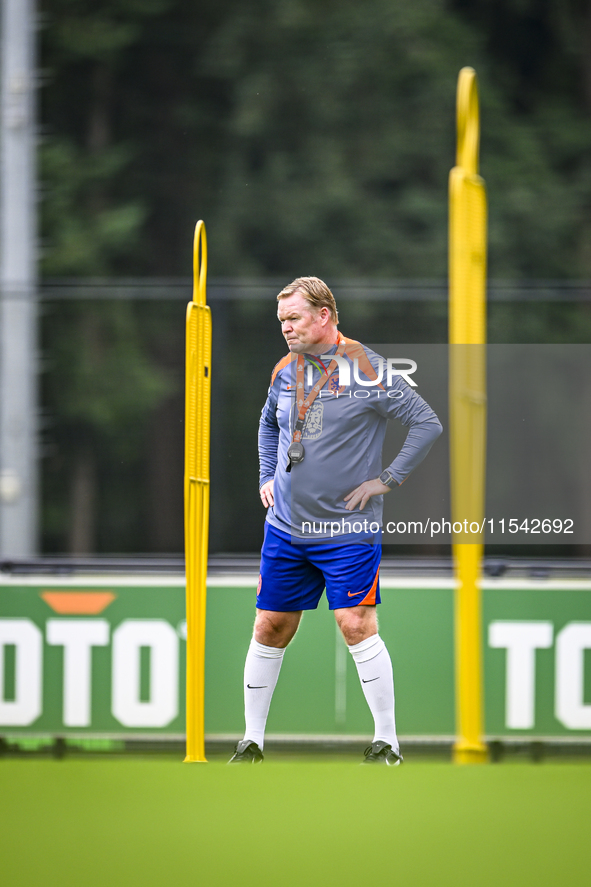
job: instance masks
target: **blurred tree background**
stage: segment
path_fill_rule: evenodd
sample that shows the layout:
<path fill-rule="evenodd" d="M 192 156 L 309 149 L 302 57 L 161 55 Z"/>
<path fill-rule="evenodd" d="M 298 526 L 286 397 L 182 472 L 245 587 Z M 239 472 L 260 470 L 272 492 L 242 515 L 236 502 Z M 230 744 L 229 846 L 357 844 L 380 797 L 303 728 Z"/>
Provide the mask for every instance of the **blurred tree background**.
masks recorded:
<path fill-rule="evenodd" d="M 207 220 L 212 277 L 289 279 L 311 273 L 333 282 L 349 279 L 443 279 L 446 273 L 447 177 L 455 152 L 455 89 L 459 68 L 470 63 L 479 73 L 482 124 L 481 169 L 490 193 L 490 276 L 503 279 L 586 279 L 591 270 L 591 11 L 581 0 L 369 0 L 251 0 L 250 4 L 229 0 L 42 0 L 41 64 L 45 84 L 41 92 L 42 273 L 44 278 L 170 278 L 190 275 L 191 235 L 197 217 Z M 43 477 L 43 546 L 45 551 L 180 551 L 182 547 L 182 436 L 184 303 L 46 301 L 42 319 L 44 448 Z M 263 532 L 256 491 L 256 426 L 273 362 L 284 353 L 271 303 L 258 301 L 215 305 L 212 550 L 254 550 Z M 343 331 L 366 341 L 446 341 L 445 303 L 390 304 L 368 300 L 341 304 Z M 491 303 L 490 341 L 590 341 L 591 323 L 587 303 Z M 253 376 L 246 391 L 236 390 L 237 371 L 247 363 Z"/>

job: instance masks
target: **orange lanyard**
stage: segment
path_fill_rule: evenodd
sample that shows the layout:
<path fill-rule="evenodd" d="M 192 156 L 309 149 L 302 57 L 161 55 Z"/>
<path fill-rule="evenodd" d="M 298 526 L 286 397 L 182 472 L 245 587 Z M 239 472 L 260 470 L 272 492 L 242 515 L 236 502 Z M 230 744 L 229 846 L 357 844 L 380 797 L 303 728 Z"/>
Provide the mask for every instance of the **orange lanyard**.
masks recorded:
<path fill-rule="evenodd" d="M 304 372 L 305 360 L 303 355 L 298 355 L 297 359 L 296 376 L 296 389 L 298 412 L 298 416 L 292 438 L 292 442 L 296 443 L 301 441 L 305 418 L 307 412 L 310 407 L 338 364 L 335 358 L 342 356 L 346 348 L 346 342 L 343 336 L 339 332 L 337 341 L 338 347 L 334 357 L 328 367 L 310 391 L 308 395 L 304 398 Z"/>

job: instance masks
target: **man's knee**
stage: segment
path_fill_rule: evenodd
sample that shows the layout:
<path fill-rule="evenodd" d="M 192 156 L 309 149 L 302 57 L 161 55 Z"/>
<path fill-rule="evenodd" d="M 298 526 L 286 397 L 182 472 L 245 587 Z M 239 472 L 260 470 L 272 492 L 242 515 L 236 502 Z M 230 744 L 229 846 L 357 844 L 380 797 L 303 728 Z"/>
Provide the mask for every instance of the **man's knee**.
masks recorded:
<path fill-rule="evenodd" d="M 261 610 L 257 610 L 254 629 L 254 637 L 257 642 L 271 647 L 282 648 L 287 646 L 297 631 L 302 613 L 298 612 L 280 612 Z"/>
<path fill-rule="evenodd" d="M 376 608 L 373 606 L 355 606 L 357 607 L 345 608 L 335 610 L 335 616 L 340 629 L 348 646 L 352 646 L 376 634 L 378 630 Z"/>

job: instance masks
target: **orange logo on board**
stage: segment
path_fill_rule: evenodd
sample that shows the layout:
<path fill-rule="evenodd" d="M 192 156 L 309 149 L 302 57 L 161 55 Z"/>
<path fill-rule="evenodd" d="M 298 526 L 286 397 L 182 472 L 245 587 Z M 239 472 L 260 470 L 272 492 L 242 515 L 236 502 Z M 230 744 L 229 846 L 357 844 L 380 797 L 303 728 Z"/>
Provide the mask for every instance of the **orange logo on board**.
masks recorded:
<path fill-rule="evenodd" d="M 116 599 L 117 595 L 110 591 L 48 591 L 40 592 L 41 597 L 50 608 L 60 615 L 97 615 L 101 613 Z"/>

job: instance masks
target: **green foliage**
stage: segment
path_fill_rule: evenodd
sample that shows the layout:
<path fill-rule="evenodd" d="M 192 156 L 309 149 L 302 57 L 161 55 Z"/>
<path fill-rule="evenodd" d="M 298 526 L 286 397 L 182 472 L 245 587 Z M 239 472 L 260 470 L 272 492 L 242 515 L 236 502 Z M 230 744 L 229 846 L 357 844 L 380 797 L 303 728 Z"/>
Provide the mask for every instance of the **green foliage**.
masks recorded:
<path fill-rule="evenodd" d="M 489 193 L 490 276 L 509 279 L 591 277 L 591 56 L 586 5 L 574 0 L 43 0 L 42 66 L 49 82 L 41 92 L 42 274 L 54 276 L 190 275 L 191 237 L 196 218 L 206 219 L 210 244 L 210 273 L 218 277 L 319 274 L 331 283 L 346 278 L 444 278 L 447 262 L 447 174 L 455 162 L 455 84 L 461 66 L 476 67 L 481 94 L 481 168 Z M 160 448 L 162 464 L 178 460 L 182 404 L 182 312 L 155 324 L 149 313 L 116 303 L 53 306 L 43 321 L 43 346 L 48 363 L 44 386 L 44 409 L 50 421 L 45 475 L 46 528 L 51 547 L 64 549 L 64 526 L 75 519 L 67 488 L 75 466 L 91 453 L 100 494 L 101 527 L 110 524 L 96 545 L 111 549 L 145 546 L 142 435 L 155 414 L 151 453 Z M 212 493 L 221 504 L 211 528 L 216 547 L 254 549 L 254 521 L 238 521 L 236 497 L 246 502 L 256 482 L 254 461 L 240 478 L 238 491 L 222 480 L 235 469 L 234 454 L 246 438 L 254 444 L 259 389 L 214 418 Z M 490 306 L 490 341 L 587 341 L 591 334 L 587 306 L 495 304 Z M 341 305 L 345 331 L 365 341 L 379 341 L 385 327 L 405 341 L 444 341 L 446 319 L 443 305 Z M 227 338 L 217 404 L 233 404 L 233 368 L 251 362 L 262 341 L 281 349 L 271 312 L 268 331 L 260 311 L 242 305 L 222 320 Z M 153 501 L 162 501 L 161 491 L 177 480 L 161 473 Z M 172 431 L 154 447 L 154 435 L 168 422 Z M 268 364 L 260 367 L 260 392 L 265 392 Z"/>
<path fill-rule="evenodd" d="M 139 549 L 145 541 L 146 530 L 143 518 L 146 497 L 144 455 L 147 422 L 154 411 L 164 399 L 177 391 L 178 383 L 173 374 L 153 360 L 150 350 L 150 327 L 144 320 L 141 304 L 126 302 L 100 302 L 83 301 L 46 304 L 43 322 L 43 351 L 49 358 L 43 378 L 43 406 L 45 418 L 43 488 L 44 510 L 43 520 L 44 550 L 64 552 L 69 544 L 76 524 L 88 519 L 87 510 L 92 512 L 85 544 L 86 551 Z M 86 503 L 76 491 L 76 470 L 82 465 L 86 473 Z"/>
<path fill-rule="evenodd" d="M 116 258 L 125 254 L 137 240 L 145 215 L 143 200 L 132 200 L 113 205 L 95 199 L 94 211 L 90 212 L 88 206 L 94 195 L 107 189 L 115 177 L 123 172 L 130 162 L 131 151 L 121 144 L 104 150 L 98 157 L 86 153 L 68 140 L 56 139 L 44 146 L 41 152 L 41 165 L 46 191 L 45 226 L 49 234 L 49 243 L 44 260 L 44 271 L 50 275 L 105 275 L 111 271 Z"/>
<path fill-rule="evenodd" d="M 418 0 L 410 5 L 397 0 L 271 0 L 204 2 L 198 7 L 183 0 L 142 0 L 96 4 L 88 0 L 45 0 L 51 16 L 43 49 L 55 79 L 45 92 L 44 119 L 49 126 L 45 220 L 47 273 L 186 273 L 192 226 L 198 216 L 207 219 L 211 245 L 211 271 L 221 276 L 309 271 L 328 276 L 434 277 L 445 274 L 446 261 L 447 174 L 454 161 L 454 102 L 458 70 L 469 63 L 478 70 L 482 101 L 482 168 L 490 193 L 491 274 L 504 277 L 584 276 L 591 271 L 591 197 L 589 68 L 580 34 L 587 25 L 576 4 L 496 2 Z"/>
<path fill-rule="evenodd" d="M 51 341 L 46 343 L 53 362 L 48 394 L 51 400 L 59 403 L 62 433 L 101 434 L 102 440 L 124 453 L 138 446 L 142 418 L 171 388 L 164 375 L 150 360 L 140 334 L 141 328 L 138 306 L 128 302 L 103 303 L 81 302 L 75 303 L 61 303 L 50 327 Z M 59 380 L 59 391 L 53 386 Z"/>
<path fill-rule="evenodd" d="M 169 0 L 115 0 L 98 4 L 89 0 L 48 0 L 44 10 L 48 21 L 43 48 L 43 59 L 49 70 L 50 84 L 42 94 L 42 117 L 47 134 L 40 150 L 40 166 L 44 193 L 42 227 L 45 243 L 43 270 L 46 274 L 68 275 L 109 274 L 118 268 L 121 257 L 127 257 L 136 243 L 146 216 L 145 202 L 141 195 L 126 195 L 123 185 L 138 154 L 137 140 L 123 138 L 114 119 L 119 70 L 125 57 L 142 38 L 145 20 L 162 13 Z"/>
<path fill-rule="evenodd" d="M 454 82 L 458 63 L 473 42 L 457 23 L 442 28 L 442 6 L 422 1 L 411 8 L 378 0 L 368 4 L 307 2 L 275 4 L 259 0 L 256 9 L 223 23 L 212 39 L 204 62 L 209 72 L 225 79 L 234 99 L 226 127 L 231 141 L 212 224 L 229 265 L 255 272 L 314 268 L 321 275 L 441 275 L 445 266 L 446 181 L 452 143 Z"/>
<path fill-rule="evenodd" d="M 491 208 L 491 275 L 499 277 L 555 277 L 588 278 L 591 274 L 591 165 L 589 147 L 591 140 L 591 57 L 588 50 L 591 26 L 587 6 L 577 0 L 549 0 L 543 4 L 533 0 L 454 0 L 451 7 L 481 34 L 488 72 L 483 79 L 483 175 L 487 178 Z M 492 83 L 503 102 L 504 113 L 490 118 L 489 88 Z"/>

